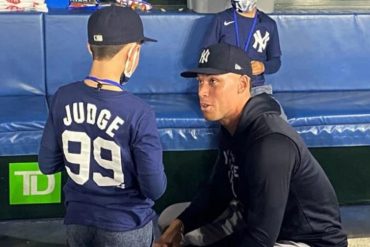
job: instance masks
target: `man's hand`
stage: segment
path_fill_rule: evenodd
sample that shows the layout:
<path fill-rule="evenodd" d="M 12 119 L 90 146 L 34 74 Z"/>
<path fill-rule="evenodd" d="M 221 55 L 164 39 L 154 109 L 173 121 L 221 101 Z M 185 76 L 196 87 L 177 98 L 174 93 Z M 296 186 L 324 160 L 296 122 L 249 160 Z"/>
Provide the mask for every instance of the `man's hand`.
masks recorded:
<path fill-rule="evenodd" d="M 180 220 L 176 219 L 169 225 L 169 226 L 159 239 L 154 242 L 153 247 L 179 247 L 183 237 L 183 224 Z"/>
<path fill-rule="evenodd" d="M 251 60 L 252 74 L 254 75 L 258 75 L 262 74 L 265 70 L 264 64 L 261 62 L 253 60 L 252 62 Z"/>

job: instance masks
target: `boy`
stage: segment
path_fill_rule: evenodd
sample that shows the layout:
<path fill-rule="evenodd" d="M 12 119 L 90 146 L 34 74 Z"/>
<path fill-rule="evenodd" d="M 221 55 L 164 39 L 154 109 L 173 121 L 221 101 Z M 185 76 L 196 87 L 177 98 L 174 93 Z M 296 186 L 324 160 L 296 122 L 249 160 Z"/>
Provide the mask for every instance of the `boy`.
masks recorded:
<path fill-rule="evenodd" d="M 82 81 L 75 82 L 62 87 L 56 93 L 51 104 L 49 116 L 44 131 L 39 154 L 39 169 L 45 174 L 51 174 L 65 169 L 69 177 L 64 187 L 66 212 L 64 221 L 67 226 L 67 240 L 69 246 L 120 246 L 149 247 L 152 240 L 152 220 L 156 214 L 152 208 L 154 201 L 164 193 L 167 182 L 162 162 L 162 151 L 153 110 L 139 98 L 124 90 L 123 85 L 133 73 L 138 65 L 141 45 L 145 41 L 154 41 L 144 37 L 142 22 L 138 14 L 131 9 L 117 6 L 111 6 L 96 11 L 90 17 L 88 23 L 88 45 L 93 57 L 90 74 Z"/>

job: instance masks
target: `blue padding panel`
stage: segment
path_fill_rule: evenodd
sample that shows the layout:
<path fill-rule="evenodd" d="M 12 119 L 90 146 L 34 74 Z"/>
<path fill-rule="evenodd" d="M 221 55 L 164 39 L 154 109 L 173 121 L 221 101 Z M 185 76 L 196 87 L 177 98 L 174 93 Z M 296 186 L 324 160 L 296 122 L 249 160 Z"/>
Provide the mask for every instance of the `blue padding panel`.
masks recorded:
<path fill-rule="evenodd" d="M 199 107 L 199 101 L 197 95 L 193 94 L 154 94 L 150 95 L 137 95 L 139 96 L 152 106 L 156 113 L 157 121 L 157 125 L 164 150 L 200 150 L 204 149 L 215 148 L 217 144 L 218 125 L 214 123 L 209 122 L 204 119 Z"/>
<path fill-rule="evenodd" d="M 145 30 L 148 36 L 158 39 L 158 43 L 146 44 L 143 46 L 140 64 L 136 73 L 133 78 L 136 84 L 129 84 L 129 89 L 137 93 L 147 92 L 152 93 L 188 93 L 197 91 L 197 85 L 194 81 L 180 77 L 181 72 L 193 67 L 197 66 L 199 53 L 201 49 L 201 44 L 205 33 L 211 23 L 212 19 L 212 15 L 182 14 L 169 14 L 165 15 L 161 14 L 155 15 L 144 15 L 143 19 Z"/>
<path fill-rule="evenodd" d="M 2 96 L 0 99 L 0 105 L 4 106 L 1 111 L 0 118 L 0 156 L 22 155 L 37 154 L 42 133 L 43 128 L 45 124 L 47 116 L 47 106 L 45 96 Z"/>
<path fill-rule="evenodd" d="M 59 12 L 54 11 L 47 14 L 45 14 L 45 39 L 46 61 L 46 72 L 47 94 L 54 94 L 57 89 L 62 85 L 75 81 L 83 79 L 89 72 L 91 61 L 91 57 L 87 49 L 87 21 L 90 13 L 79 14 L 79 13 L 63 11 Z"/>
<path fill-rule="evenodd" d="M 133 77 L 127 86 L 128 90 L 134 93 L 183 93 L 196 91 L 196 85 L 191 81 L 179 77 L 180 72 L 196 64 L 201 42 L 203 35 L 211 20 L 211 16 L 205 16 L 193 14 L 143 14 L 142 17 L 144 24 L 145 34 L 158 40 L 158 42 L 154 43 L 149 42 L 143 45 L 141 54 L 141 58 L 139 66 Z M 60 85 L 74 81 L 81 80 L 88 74 L 91 62 L 91 58 L 86 48 L 87 40 L 86 27 L 89 13 L 54 12 L 45 15 L 45 21 L 47 76 L 48 94 L 53 94 Z"/>
<path fill-rule="evenodd" d="M 0 112 L 0 155 L 24 155 L 37 153 L 42 131 L 47 115 L 47 106 L 45 96 L 45 73 L 43 19 L 43 15 L 38 13 L 4 13 L 0 15 L 0 29 L 2 34 L 0 44 L 0 66 L 1 70 L 0 77 L 0 104 L 2 108 Z"/>
<path fill-rule="evenodd" d="M 267 76 L 267 80 L 273 84 L 276 98 L 281 102 L 289 118 L 289 122 L 300 134 L 310 147 L 370 145 L 370 66 L 369 62 L 370 52 L 370 15 L 310 15 L 275 15 L 279 30 L 283 55 L 282 58 L 283 66 L 277 74 Z M 45 31 L 43 31 L 43 14 L 0 14 L 0 29 L 7 35 L 2 35 L 0 63 L 1 67 L 0 82 L 3 86 L 0 92 L 0 104 L 5 106 L 0 115 L 0 155 L 17 155 L 36 154 L 47 114 L 47 108 L 44 96 L 46 89 L 48 95 L 52 95 L 59 86 L 84 78 L 89 72 L 91 58 L 86 47 L 87 40 L 86 25 L 90 11 L 52 11 L 44 16 Z M 142 14 L 146 35 L 158 39 L 158 43 L 150 43 L 143 45 L 140 64 L 134 76 L 127 86 L 128 90 L 137 94 L 150 104 L 156 112 L 159 132 L 165 150 L 192 150 L 216 148 L 218 126 L 204 120 L 200 111 L 196 94 L 197 84 L 192 80 L 183 79 L 178 75 L 183 70 L 195 66 L 203 37 L 212 20 L 212 15 L 203 15 L 183 13 L 154 13 Z"/>
<path fill-rule="evenodd" d="M 370 89 L 368 81 L 370 74 L 368 59 L 370 52 L 370 34 L 367 28 L 370 24 L 370 15 L 361 15 L 343 14 L 341 15 L 284 15 L 272 16 L 277 22 L 280 35 L 282 51 L 282 67 L 278 73 L 267 76 L 267 81 L 272 83 L 275 91 L 308 91 Z M 158 39 L 159 43 L 148 43 L 143 46 L 140 65 L 133 78 L 134 83 L 128 83 L 128 89 L 135 93 L 173 93 L 196 92 L 193 82 L 178 77 L 180 72 L 195 65 L 203 37 L 212 19 L 212 15 L 184 14 L 171 14 L 153 13 L 142 15 L 146 34 L 151 37 Z M 57 88 L 62 84 L 81 79 L 89 72 L 90 57 L 86 49 L 86 24 L 89 13 L 54 12 L 45 15 L 45 23 L 47 59 L 47 81 L 49 94 L 53 94 Z"/>
<path fill-rule="evenodd" d="M 345 92 L 314 92 L 277 93 L 275 96 L 283 106 L 289 119 L 289 124 L 295 128 L 309 147 L 357 146 L 370 145 L 370 91 L 349 91 Z M 156 95 L 139 95 L 154 108 L 157 116 L 157 123 L 163 146 L 165 150 L 190 150 L 213 149 L 217 148 L 217 140 L 218 128 L 217 124 L 205 121 L 199 108 L 197 95 L 175 94 L 158 94 Z"/>
<path fill-rule="evenodd" d="M 370 65 L 369 61 L 370 53 L 370 15 L 355 15 L 349 14 L 347 15 L 284 15 L 274 16 L 278 26 L 282 51 L 282 66 L 278 73 L 268 76 L 267 80 L 273 84 L 274 91 L 312 91 L 335 90 L 353 90 L 370 89 Z"/>
<path fill-rule="evenodd" d="M 205 120 L 200 109 L 198 96 L 195 94 L 159 94 L 141 95 L 137 95 L 147 102 L 153 108 L 156 113 L 157 123 L 157 128 L 203 128 L 214 127 L 215 125 Z"/>
<path fill-rule="evenodd" d="M 277 93 L 275 96 L 283 106 L 289 119 L 289 124 L 295 128 L 309 147 L 357 146 L 370 145 L 370 91 L 356 91 L 334 92 L 311 92 Z M 196 95 L 188 95 L 174 94 L 170 95 L 162 94 L 157 95 L 139 95 L 153 107 L 157 115 L 157 122 L 163 146 L 165 150 L 186 150 L 217 149 L 217 143 L 218 125 L 204 120 L 198 106 L 198 99 Z"/>
<path fill-rule="evenodd" d="M 0 86 L 1 84 L 0 96 L 7 95 L 24 95 L 45 94 L 44 46 L 43 37 L 43 31 L 42 14 L 33 14 L 29 13 L 25 14 L 12 13 L 10 14 L 0 14 L 0 31 L 1 33 L 0 48 L 1 53 L 0 58 Z"/>
<path fill-rule="evenodd" d="M 336 92 L 312 92 L 278 93 L 274 95 L 282 105 L 288 117 L 290 123 L 300 134 L 308 146 L 313 147 L 348 146 L 353 146 L 370 145 L 370 91 L 340 91 Z"/>

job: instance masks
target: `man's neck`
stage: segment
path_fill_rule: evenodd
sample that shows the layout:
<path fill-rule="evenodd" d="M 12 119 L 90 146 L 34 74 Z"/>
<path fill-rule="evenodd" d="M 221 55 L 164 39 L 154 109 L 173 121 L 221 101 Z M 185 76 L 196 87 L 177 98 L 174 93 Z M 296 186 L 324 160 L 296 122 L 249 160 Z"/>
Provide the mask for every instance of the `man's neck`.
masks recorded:
<path fill-rule="evenodd" d="M 220 123 L 223 127 L 227 129 L 227 130 L 230 134 L 232 136 L 234 135 L 239 125 L 240 119 L 243 112 L 244 107 L 250 98 L 250 97 L 241 102 L 235 110 L 235 113 L 230 118 L 221 120 Z"/>
<path fill-rule="evenodd" d="M 238 14 L 240 14 L 242 16 L 249 18 L 254 18 L 256 14 L 257 8 L 254 8 L 253 10 L 240 13 L 239 11 Z"/>
<path fill-rule="evenodd" d="M 228 131 L 231 136 L 233 136 L 235 133 L 237 129 L 240 117 L 240 113 L 239 116 L 233 119 L 231 119 L 220 121 L 220 124 Z"/>

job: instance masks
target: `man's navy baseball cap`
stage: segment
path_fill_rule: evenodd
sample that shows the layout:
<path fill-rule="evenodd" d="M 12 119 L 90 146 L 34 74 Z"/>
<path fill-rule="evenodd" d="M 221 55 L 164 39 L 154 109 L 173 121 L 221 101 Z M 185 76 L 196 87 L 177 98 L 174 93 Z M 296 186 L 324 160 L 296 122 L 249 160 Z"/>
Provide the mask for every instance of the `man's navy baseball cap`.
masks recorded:
<path fill-rule="evenodd" d="M 113 5 L 111 6 L 105 7 L 96 11 L 89 17 L 88 24 L 88 40 L 89 44 L 94 45 L 119 45 L 126 44 L 134 42 L 155 41 L 156 40 L 145 37 L 143 30 L 143 25 L 142 21 L 140 17 L 135 11 L 128 7 L 122 7 Z"/>
<path fill-rule="evenodd" d="M 221 43 L 219 44 L 215 44 L 203 49 L 200 56 L 198 67 L 181 73 L 181 76 L 186 78 L 197 77 L 198 74 L 215 75 L 220 74 L 233 73 L 242 75 L 246 75 L 252 78 L 251 60 L 247 55 L 245 51 L 239 48 L 228 44 Z"/>

